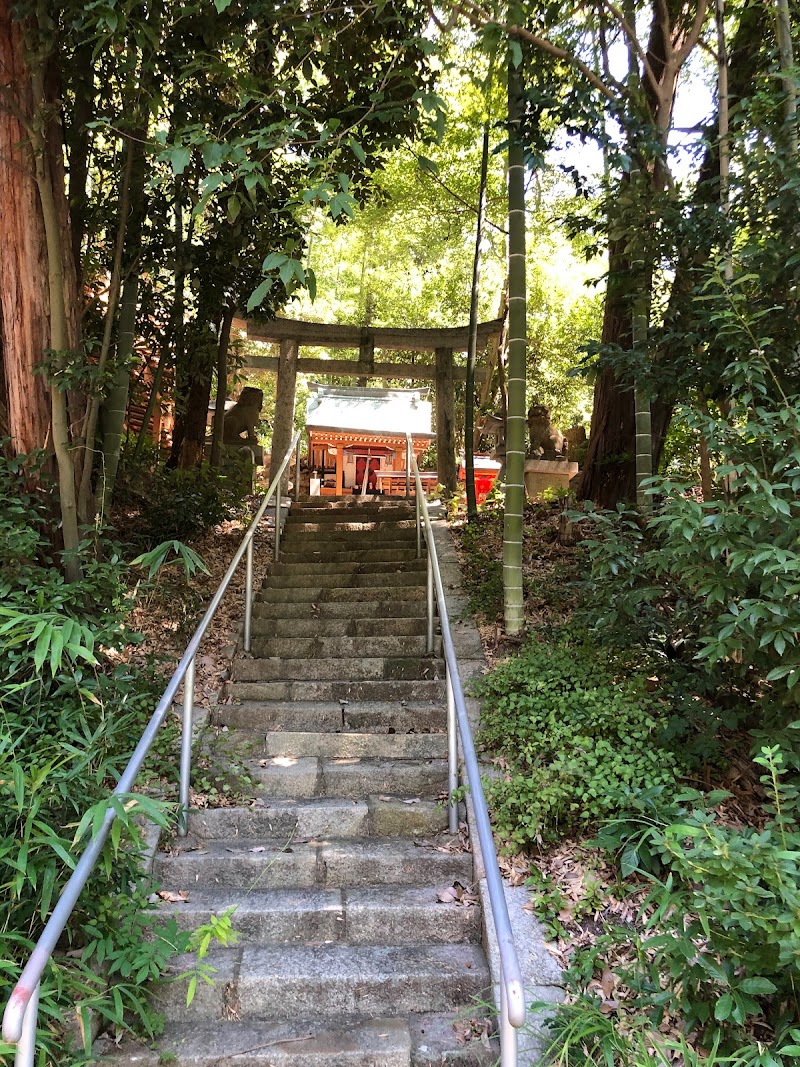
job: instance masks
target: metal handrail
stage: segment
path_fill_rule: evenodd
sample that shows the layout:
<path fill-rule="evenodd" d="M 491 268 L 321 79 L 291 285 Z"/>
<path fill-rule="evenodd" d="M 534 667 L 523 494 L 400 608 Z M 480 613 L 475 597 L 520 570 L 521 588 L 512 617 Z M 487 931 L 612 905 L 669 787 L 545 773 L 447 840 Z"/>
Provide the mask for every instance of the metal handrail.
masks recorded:
<path fill-rule="evenodd" d="M 410 438 L 407 434 L 407 455 L 411 458 L 415 478 L 418 549 L 420 554 L 420 530 L 424 529 L 428 552 L 428 652 L 433 651 L 433 588 L 436 595 L 447 676 L 448 716 L 449 789 L 450 793 L 449 815 L 451 832 L 457 831 L 457 813 L 452 793 L 458 782 L 456 723 L 458 728 L 469 788 L 471 793 L 477 833 L 483 857 L 489 898 L 499 950 L 501 981 L 501 1023 L 500 1027 L 501 1067 L 517 1067 L 517 1030 L 525 1021 L 525 998 L 521 972 L 510 923 L 475 746 L 470 725 L 452 636 L 439 563 L 428 508 Z"/>
<path fill-rule="evenodd" d="M 191 765 L 192 722 L 195 656 L 243 555 L 247 553 L 245 624 L 245 648 L 249 651 L 249 635 L 253 593 L 253 537 L 270 501 L 280 483 L 296 446 L 298 461 L 295 478 L 295 497 L 299 495 L 299 461 L 300 431 L 297 431 L 272 483 L 170 680 L 111 797 L 129 794 L 138 773 L 184 679 L 183 728 L 181 745 L 178 834 L 186 835 Z M 4 1011 L 2 1033 L 5 1041 L 17 1045 L 14 1067 L 32 1067 L 34 1062 L 39 986 L 42 975 L 80 895 L 97 861 L 116 815 L 115 809 L 109 806 L 97 833 L 88 844 L 65 886 L 10 996 Z M 275 509 L 275 549 L 277 557 L 281 516 L 281 497 L 278 491 Z"/>

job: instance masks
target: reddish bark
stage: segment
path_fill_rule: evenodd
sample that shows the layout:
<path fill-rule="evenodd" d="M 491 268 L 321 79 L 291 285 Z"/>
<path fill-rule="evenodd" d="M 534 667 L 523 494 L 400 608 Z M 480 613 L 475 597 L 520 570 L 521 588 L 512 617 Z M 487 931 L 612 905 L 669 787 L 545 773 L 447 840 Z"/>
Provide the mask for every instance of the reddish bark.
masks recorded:
<path fill-rule="evenodd" d="M 29 130 L 34 126 L 36 106 L 21 24 L 13 19 L 10 0 L 0 0 L 0 207 L 0 356 L 3 366 L 4 396 L 9 434 L 14 452 L 28 452 L 50 444 L 51 403 L 46 379 L 34 371 L 50 345 L 50 304 L 47 251 L 40 191 L 37 187 Z M 46 161 L 61 237 L 63 289 L 67 347 L 76 349 L 81 335 L 77 281 L 72 253 L 60 124 L 55 107 L 47 109 L 52 115 L 46 130 Z M 56 65 L 51 63 L 44 81 L 48 104 L 59 97 Z M 84 397 L 70 394 L 70 421 L 74 424 L 80 417 Z"/>
<path fill-rule="evenodd" d="M 46 446 L 50 422 L 49 390 L 43 377 L 33 372 L 49 343 L 49 303 L 47 257 L 43 222 L 26 127 L 31 122 L 34 108 L 30 77 L 20 25 L 12 21 L 10 0 L 0 0 L 0 203 L 0 353 L 3 363 L 8 429 L 14 452 L 27 452 Z"/>

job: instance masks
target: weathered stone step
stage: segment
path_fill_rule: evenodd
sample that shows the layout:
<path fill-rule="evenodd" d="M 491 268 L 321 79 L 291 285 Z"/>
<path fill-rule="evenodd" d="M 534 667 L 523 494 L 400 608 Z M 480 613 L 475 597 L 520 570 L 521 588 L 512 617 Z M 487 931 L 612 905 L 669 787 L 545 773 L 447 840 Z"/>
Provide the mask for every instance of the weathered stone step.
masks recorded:
<path fill-rule="evenodd" d="M 318 841 L 323 839 L 373 836 L 387 838 L 400 836 L 423 837 L 446 831 L 446 809 L 442 803 L 417 797 L 393 797 L 386 794 L 368 795 L 360 800 L 336 797 L 258 800 L 254 805 L 242 808 L 194 809 L 190 812 L 190 826 L 194 838 L 227 842 L 237 838 L 278 838 L 297 842 Z"/>
<path fill-rule="evenodd" d="M 480 907 L 439 903 L 436 896 L 443 886 L 407 887 L 386 886 L 381 888 L 266 890 L 191 890 L 185 903 L 162 903 L 158 909 L 159 920 L 174 916 L 180 928 L 191 930 L 233 907 L 232 925 L 242 940 L 268 944 L 346 943 L 356 945 L 414 945 L 477 942 L 481 935 Z"/>
<path fill-rule="evenodd" d="M 343 1067 L 412 1067 L 410 1029 L 404 1018 L 385 1019 L 331 1020 L 312 1015 L 309 1019 L 265 1024 L 220 1020 L 206 1027 L 195 1022 L 171 1025 L 168 1032 L 152 1048 L 129 1037 L 97 1061 L 113 1067 L 202 1067 Z"/>
<path fill-rule="evenodd" d="M 281 602 L 295 604 L 304 601 L 314 603 L 320 608 L 324 602 L 350 604 L 367 602 L 424 601 L 426 597 L 426 584 L 411 582 L 399 582 L 395 581 L 377 584 L 377 578 L 372 576 L 372 583 L 356 587 L 322 588 L 317 583 L 312 587 L 273 588 L 267 585 L 257 595 L 255 605 Z"/>
<path fill-rule="evenodd" d="M 254 615 L 251 625 L 253 637 L 265 637 L 281 639 L 336 638 L 372 637 L 379 635 L 386 637 L 407 637 L 425 635 L 427 628 L 424 616 L 401 618 L 384 617 L 380 618 L 338 619 L 314 617 L 302 619 L 274 619 Z"/>
<path fill-rule="evenodd" d="M 328 597 L 315 601 L 310 598 L 292 599 L 288 597 L 272 602 L 257 599 L 253 606 L 253 618 L 316 619 L 326 620 L 331 619 L 351 621 L 359 619 L 371 619 L 378 620 L 389 617 L 402 618 L 426 618 L 426 599 L 418 598 L 388 600 L 390 591 L 382 589 L 378 592 L 373 590 L 368 597 L 365 590 L 363 599 L 359 601 L 335 601 Z"/>
<path fill-rule="evenodd" d="M 426 733 L 445 730 L 446 726 L 446 713 L 442 702 L 415 700 L 412 695 L 406 702 L 395 700 L 391 702 L 356 700 L 350 702 L 298 700 L 292 703 L 284 700 L 249 701 L 239 704 L 220 704 L 212 706 L 211 717 L 213 725 L 252 731 L 262 742 L 267 731 L 274 729 L 292 731 L 349 731 L 404 734 L 411 732 Z"/>
<path fill-rule="evenodd" d="M 481 949 L 473 945 L 405 946 L 361 946 L 332 944 L 317 947 L 299 946 L 263 946 L 246 944 L 237 951 L 211 950 L 206 961 L 219 970 L 218 980 L 187 1008 L 184 991 L 179 985 L 168 985 L 160 991 L 160 1006 L 168 1018 L 220 1019 L 232 1014 L 243 1020 L 295 1019 L 299 1016 L 394 1015 L 455 1010 L 490 992 L 490 977 Z M 178 958 L 178 967 L 187 961 Z"/>
<path fill-rule="evenodd" d="M 457 879 L 466 885 L 472 877 L 472 856 L 468 853 L 439 851 L 433 844 L 417 845 L 404 839 L 378 838 L 325 839 L 293 844 L 288 840 L 277 841 L 273 838 L 231 838 L 228 842 L 195 838 L 193 832 L 168 853 L 161 853 L 156 857 L 155 872 L 164 889 L 175 891 L 223 887 L 244 889 L 331 888 L 429 884 L 440 886 Z M 435 840 L 446 843 L 450 839 L 443 836 Z"/>
<path fill-rule="evenodd" d="M 445 759 L 447 755 L 447 739 L 444 733 L 415 733 L 327 732 L 314 732 L 268 731 L 265 736 L 263 746 L 263 755 L 270 757 L 291 757 L 314 756 L 331 758 L 412 759 Z"/>
<path fill-rule="evenodd" d="M 444 677 L 444 663 L 430 656 L 354 656 L 346 659 L 284 658 L 277 657 L 241 659 L 234 662 L 234 677 L 237 682 L 281 680 L 317 680 L 321 681 L 342 680 L 354 681 L 403 679 L 416 680 L 429 680 Z"/>
<path fill-rule="evenodd" d="M 415 504 L 374 502 L 354 503 L 351 498 L 321 503 L 303 502 L 293 504 L 287 522 L 303 521 L 324 522 L 356 522 L 377 521 L 392 522 L 408 520 L 415 520 Z"/>
<path fill-rule="evenodd" d="M 419 702 L 444 701 L 446 694 L 444 680 L 405 680 L 393 679 L 352 681 L 342 680 L 288 681 L 236 681 L 229 683 L 229 692 L 234 701 L 290 701 L 337 702 L 348 701 L 389 702 L 412 701 Z"/>
<path fill-rule="evenodd" d="M 369 522 L 345 522 L 323 523 L 288 521 L 285 527 L 292 542 L 310 540 L 332 541 L 345 541 L 364 544 L 374 541 L 409 541 L 416 545 L 417 533 L 417 524 L 412 519 L 397 523 Z"/>
<path fill-rule="evenodd" d="M 262 593 L 273 589 L 294 589 L 317 588 L 321 590 L 362 588 L 366 586 L 376 586 L 383 575 L 367 572 L 342 572 L 337 566 L 332 572 L 326 568 L 317 570 L 312 573 L 295 573 L 270 575 L 262 588 Z M 416 569 L 408 572 L 393 570 L 387 577 L 387 582 L 393 585 L 412 586 L 423 586 L 428 578 L 424 570 Z"/>
<path fill-rule="evenodd" d="M 406 760 L 396 759 L 378 760 L 351 758 L 320 759 L 313 757 L 290 757 L 276 756 L 248 763 L 248 772 L 256 784 L 256 790 L 271 798 L 342 797 L 356 799 L 363 799 L 373 794 L 388 794 L 398 797 L 419 797 L 434 798 L 447 788 L 447 760 Z"/>
<path fill-rule="evenodd" d="M 337 573 L 345 576 L 357 574 L 364 575 L 402 575 L 411 574 L 419 571 L 426 572 L 427 563 L 425 558 L 415 559 L 400 563 L 395 561 L 366 563 L 362 562 L 336 562 Z M 297 559 L 270 565 L 268 576 L 281 576 L 299 574 L 317 575 L 328 573 L 331 565 L 319 560 L 313 561 Z"/>
<path fill-rule="evenodd" d="M 179 1067 L 239 1067 L 441 1067 L 446 1064 L 456 1067 L 489 1067 L 496 1062 L 499 1053 L 494 1040 L 487 1047 L 476 1037 L 465 1044 L 456 1036 L 451 1013 L 447 1015 L 414 1015 L 407 1018 L 320 1018 L 315 1014 L 309 1018 L 283 1022 L 249 1023 L 221 1020 L 209 1025 L 193 1023 L 175 1024 L 152 1046 L 127 1037 L 118 1046 L 100 1039 L 96 1045 L 96 1055 L 111 1067 L 164 1067 L 167 1063 Z"/>
<path fill-rule="evenodd" d="M 252 640 L 252 655 L 257 658 L 316 658 L 401 657 L 424 657 L 428 655 L 426 636 L 377 636 L 377 628 L 373 624 L 371 636 L 303 637 L 280 638 L 255 635 Z M 434 655 L 438 655 L 440 650 L 440 639 L 434 638 Z"/>
<path fill-rule="evenodd" d="M 279 562 L 311 562 L 315 561 L 333 563 L 375 563 L 394 562 L 404 564 L 413 562 L 417 560 L 415 547 L 368 547 L 364 546 L 340 547 L 326 545 L 318 548 L 295 547 L 291 540 L 287 539 L 280 551 Z"/>

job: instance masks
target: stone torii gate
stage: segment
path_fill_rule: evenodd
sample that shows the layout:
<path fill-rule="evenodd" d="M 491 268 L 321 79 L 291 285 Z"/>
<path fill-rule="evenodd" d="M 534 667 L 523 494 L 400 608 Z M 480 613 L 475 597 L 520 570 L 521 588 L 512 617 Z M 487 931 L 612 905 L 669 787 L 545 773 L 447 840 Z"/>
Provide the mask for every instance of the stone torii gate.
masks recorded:
<path fill-rule="evenodd" d="M 437 450 L 439 481 L 452 492 L 457 487 L 454 382 L 466 379 L 466 368 L 454 367 L 453 352 L 468 350 L 468 327 L 444 328 L 377 328 L 281 319 L 266 321 L 249 319 L 244 323 L 248 340 L 280 344 L 280 357 L 248 357 L 244 366 L 277 372 L 276 404 L 273 431 L 271 479 L 289 446 L 292 435 L 297 372 L 318 375 L 354 375 L 364 384 L 371 378 L 388 378 L 435 382 Z M 375 361 L 375 350 L 434 352 L 435 363 L 379 363 Z M 358 349 L 358 359 L 329 359 L 299 357 L 300 346 L 323 346 L 327 348 Z M 490 343 L 499 341 L 504 320 L 498 319 L 478 325 L 477 347 L 480 352 Z M 476 380 L 480 380 L 483 375 L 476 370 Z"/>

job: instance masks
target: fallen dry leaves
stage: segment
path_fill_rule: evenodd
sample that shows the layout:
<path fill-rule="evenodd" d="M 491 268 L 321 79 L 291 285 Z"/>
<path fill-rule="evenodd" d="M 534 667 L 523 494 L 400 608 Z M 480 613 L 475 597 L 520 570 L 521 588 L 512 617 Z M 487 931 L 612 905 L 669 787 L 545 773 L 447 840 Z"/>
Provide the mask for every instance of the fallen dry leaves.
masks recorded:
<path fill-rule="evenodd" d="M 479 897 L 474 891 L 473 887 L 468 887 L 456 880 L 450 885 L 444 887 L 437 891 L 436 899 L 438 903 L 448 904 L 452 904 L 463 907 L 473 906 L 479 903 Z"/>
<path fill-rule="evenodd" d="M 116 652 L 114 659 L 143 665 L 151 653 L 159 658 L 166 682 L 181 656 L 248 528 L 249 522 L 238 519 L 220 523 L 190 545 L 201 556 L 209 570 L 209 575 L 198 572 L 187 583 L 174 564 L 164 567 L 156 577 L 152 588 L 138 587 L 137 598 L 130 620 L 130 628 L 143 635 L 145 641 Z M 223 682 L 228 677 L 231 658 L 238 640 L 244 609 L 245 569 L 243 561 L 234 575 L 196 657 L 195 702 L 200 708 L 215 703 Z M 272 560 L 273 531 L 262 521 L 254 539 L 254 589 L 260 589 Z M 132 582 L 142 576 L 131 571 Z"/>

